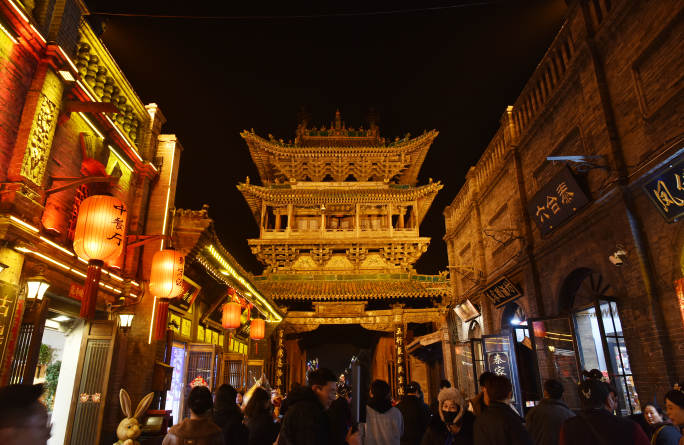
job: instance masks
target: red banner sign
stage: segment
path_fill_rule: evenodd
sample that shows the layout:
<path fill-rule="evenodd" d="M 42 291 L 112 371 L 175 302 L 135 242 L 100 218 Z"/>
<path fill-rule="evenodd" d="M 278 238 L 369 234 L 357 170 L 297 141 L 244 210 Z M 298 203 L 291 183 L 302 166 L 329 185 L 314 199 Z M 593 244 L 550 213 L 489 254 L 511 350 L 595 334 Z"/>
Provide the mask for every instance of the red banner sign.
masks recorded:
<path fill-rule="evenodd" d="M 84 287 L 79 285 L 75 283 L 71 283 L 70 289 L 69 292 L 69 297 L 77 300 L 82 301 L 84 294 Z"/>

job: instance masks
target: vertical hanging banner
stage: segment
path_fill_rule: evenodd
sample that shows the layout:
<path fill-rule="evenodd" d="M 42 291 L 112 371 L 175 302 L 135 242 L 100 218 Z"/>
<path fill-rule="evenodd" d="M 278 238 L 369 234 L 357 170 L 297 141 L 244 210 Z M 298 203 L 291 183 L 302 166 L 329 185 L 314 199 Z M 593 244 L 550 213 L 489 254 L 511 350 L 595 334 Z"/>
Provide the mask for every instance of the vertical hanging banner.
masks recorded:
<path fill-rule="evenodd" d="M 396 373 L 397 393 L 400 397 L 404 395 L 404 388 L 406 383 L 406 363 L 405 359 L 404 336 L 405 333 L 403 323 L 395 323 L 394 330 L 396 362 Z"/>
<path fill-rule="evenodd" d="M 284 371 L 283 371 L 286 358 L 285 354 L 284 339 L 284 329 L 279 329 L 277 333 L 276 367 L 275 378 L 275 386 L 281 395 L 284 393 L 284 376 Z"/>

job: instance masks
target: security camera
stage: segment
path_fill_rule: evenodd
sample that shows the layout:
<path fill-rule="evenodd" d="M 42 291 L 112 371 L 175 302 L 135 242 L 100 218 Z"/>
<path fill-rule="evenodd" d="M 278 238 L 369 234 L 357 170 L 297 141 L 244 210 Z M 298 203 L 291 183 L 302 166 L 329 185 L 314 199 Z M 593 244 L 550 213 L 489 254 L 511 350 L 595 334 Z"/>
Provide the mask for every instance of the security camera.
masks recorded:
<path fill-rule="evenodd" d="M 617 266 L 623 266 L 624 264 L 623 260 L 618 256 L 616 255 L 612 255 L 608 257 L 610 258 L 608 259 L 612 262 L 611 263 Z"/>
<path fill-rule="evenodd" d="M 613 255 L 609 256 L 609 261 L 610 259 L 611 263 L 617 266 L 623 266 L 625 262 L 625 259 L 627 259 L 627 253 L 623 246 L 619 245 L 616 245 L 617 249 L 618 249 Z"/>

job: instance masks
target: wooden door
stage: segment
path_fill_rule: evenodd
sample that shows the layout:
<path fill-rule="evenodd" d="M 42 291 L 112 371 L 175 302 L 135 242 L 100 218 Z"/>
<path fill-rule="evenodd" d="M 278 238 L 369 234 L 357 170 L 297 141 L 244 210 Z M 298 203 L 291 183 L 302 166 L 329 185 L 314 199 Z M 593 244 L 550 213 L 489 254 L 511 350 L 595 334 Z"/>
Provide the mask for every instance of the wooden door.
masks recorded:
<path fill-rule="evenodd" d="M 78 366 L 75 379 L 74 391 L 72 395 L 69 419 L 64 445 L 90 445 L 99 443 L 106 397 L 114 343 L 117 331 L 116 322 L 107 320 L 92 320 L 87 323 L 81 343 Z"/>

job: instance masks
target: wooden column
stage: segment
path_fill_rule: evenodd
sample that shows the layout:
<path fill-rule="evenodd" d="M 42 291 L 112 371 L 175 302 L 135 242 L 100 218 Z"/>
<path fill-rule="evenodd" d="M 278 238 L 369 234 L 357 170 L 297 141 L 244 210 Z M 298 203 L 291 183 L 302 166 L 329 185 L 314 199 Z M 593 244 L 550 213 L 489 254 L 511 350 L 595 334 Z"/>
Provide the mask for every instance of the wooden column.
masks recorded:
<path fill-rule="evenodd" d="M 293 223 L 293 206 L 292 204 L 288 204 L 288 220 L 286 230 L 286 237 L 289 238 L 290 236 L 291 230 Z"/>
<path fill-rule="evenodd" d="M 390 237 L 393 237 L 394 232 L 393 228 L 392 219 L 393 205 L 390 203 L 388 206 L 388 219 L 389 233 Z"/>
<path fill-rule="evenodd" d="M 356 205 L 355 226 L 355 230 L 357 239 L 360 235 L 360 212 L 361 206 L 358 202 Z"/>

